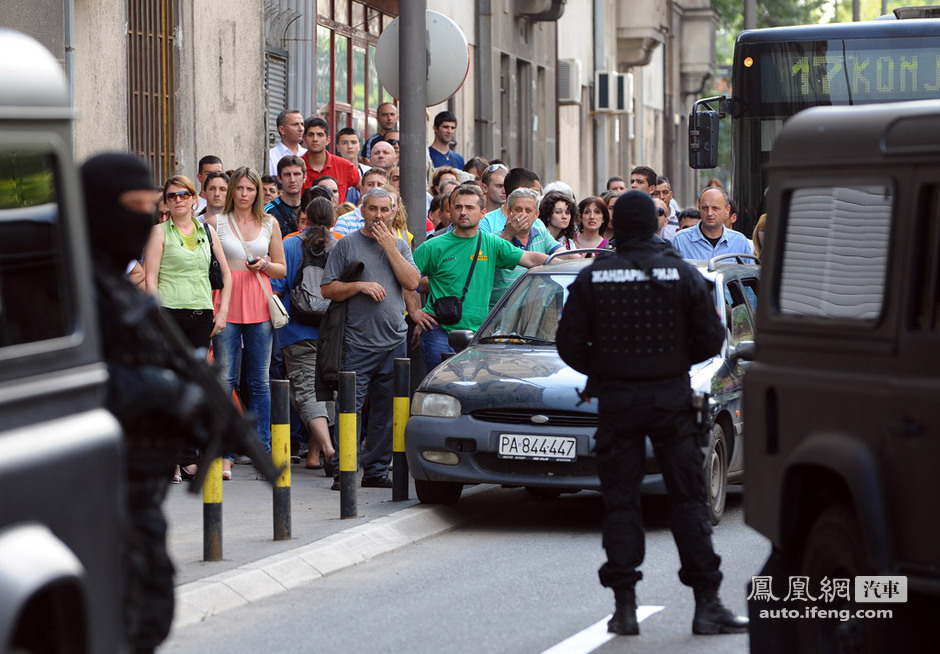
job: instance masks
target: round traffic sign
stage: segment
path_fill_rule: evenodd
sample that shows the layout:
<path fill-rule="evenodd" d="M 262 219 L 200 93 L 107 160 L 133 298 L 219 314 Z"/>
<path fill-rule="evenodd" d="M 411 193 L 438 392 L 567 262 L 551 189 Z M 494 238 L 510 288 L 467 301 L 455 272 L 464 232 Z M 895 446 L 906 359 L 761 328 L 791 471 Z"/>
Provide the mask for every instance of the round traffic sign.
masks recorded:
<path fill-rule="evenodd" d="M 428 10 L 426 16 L 428 67 L 426 81 L 426 106 L 433 106 L 450 98 L 463 84 L 469 71 L 469 51 L 467 39 L 458 25 L 445 15 Z M 399 18 L 395 18 L 383 31 L 376 46 L 376 70 L 381 84 L 396 99 L 400 98 Z"/>

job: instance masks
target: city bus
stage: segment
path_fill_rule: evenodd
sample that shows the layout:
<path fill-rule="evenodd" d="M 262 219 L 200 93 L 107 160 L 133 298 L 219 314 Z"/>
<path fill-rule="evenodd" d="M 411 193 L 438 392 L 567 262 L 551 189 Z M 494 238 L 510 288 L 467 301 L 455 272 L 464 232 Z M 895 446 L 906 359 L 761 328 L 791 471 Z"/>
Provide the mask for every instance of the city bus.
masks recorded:
<path fill-rule="evenodd" d="M 875 21 L 772 28 L 743 31 L 735 42 L 730 95 L 702 99 L 694 103 L 689 125 L 689 166 L 697 169 L 714 168 L 717 164 L 719 118 L 730 116 L 732 176 L 730 193 L 739 213 L 736 228 L 749 236 L 762 211 L 767 179 L 766 166 L 775 138 L 789 118 L 805 108 L 824 105 L 856 105 L 940 98 L 940 7 L 900 9 Z"/>

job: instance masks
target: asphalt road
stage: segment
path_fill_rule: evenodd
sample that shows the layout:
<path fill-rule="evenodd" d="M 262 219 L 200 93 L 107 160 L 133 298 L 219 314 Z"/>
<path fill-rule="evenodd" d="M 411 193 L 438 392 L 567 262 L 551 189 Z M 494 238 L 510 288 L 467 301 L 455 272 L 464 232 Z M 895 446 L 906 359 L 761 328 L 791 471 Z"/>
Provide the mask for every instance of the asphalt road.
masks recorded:
<path fill-rule="evenodd" d="M 553 500 L 507 501 L 507 508 L 469 526 L 427 540 L 246 607 L 234 609 L 176 631 L 159 652 L 377 652 L 440 653 L 457 654 L 551 652 L 555 654 L 625 651 L 747 653 L 748 635 L 702 637 L 691 635 L 692 593 L 677 580 L 678 558 L 666 523 L 665 504 L 656 497 L 643 501 L 648 543 L 643 579 L 637 588 L 642 620 L 640 637 L 610 637 L 604 626 L 613 605 L 612 593 L 598 585 L 596 570 L 605 559 L 600 540 L 601 502 L 598 493 L 583 492 Z M 765 539 L 743 525 L 740 489 L 733 486 L 725 518 L 715 532 L 716 548 L 724 560 L 722 598 L 735 612 L 746 614 L 745 585 L 757 572 L 770 549 Z M 507 500 L 525 491 L 507 489 Z"/>

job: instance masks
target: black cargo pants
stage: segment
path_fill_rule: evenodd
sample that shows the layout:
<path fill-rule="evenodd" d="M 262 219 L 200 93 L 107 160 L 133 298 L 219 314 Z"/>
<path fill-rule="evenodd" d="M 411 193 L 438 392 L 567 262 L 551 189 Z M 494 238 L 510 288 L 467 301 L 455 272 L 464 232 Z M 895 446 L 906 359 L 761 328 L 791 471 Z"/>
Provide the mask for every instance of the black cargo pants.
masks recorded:
<path fill-rule="evenodd" d="M 687 374 L 674 378 L 646 381 L 606 381 L 599 385 L 599 424 L 596 437 L 599 474 L 604 502 L 603 544 L 609 560 L 598 570 L 602 585 L 616 590 L 631 589 L 642 576 L 638 569 L 645 554 L 644 531 L 640 506 L 640 489 L 646 466 L 645 436 L 649 436 L 666 486 L 669 502 L 669 524 L 678 549 L 681 565 L 679 576 L 683 584 L 696 588 L 717 587 L 721 582 L 720 558 L 714 551 L 711 538 L 712 529 L 706 503 L 706 489 L 703 471 L 704 455 L 698 440 L 699 430 L 691 404 L 691 392 Z"/>

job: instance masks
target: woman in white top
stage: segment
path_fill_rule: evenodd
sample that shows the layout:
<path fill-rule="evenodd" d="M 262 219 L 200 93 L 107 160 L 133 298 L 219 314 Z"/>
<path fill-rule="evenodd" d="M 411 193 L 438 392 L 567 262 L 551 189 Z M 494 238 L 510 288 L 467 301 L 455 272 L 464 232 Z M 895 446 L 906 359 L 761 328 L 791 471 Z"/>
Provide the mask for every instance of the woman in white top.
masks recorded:
<path fill-rule="evenodd" d="M 273 340 L 273 333 L 266 295 L 271 293 L 270 278 L 282 278 L 287 273 L 281 234 L 277 221 L 263 211 L 263 191 L 261 177 L 254 169 L 243 167 L 235 171 L 230 180 L 223 214 L 217 216 L 217 232 L 232 275 L 232 292 L 226 327 L 213 337 L 215 359 L 220 365 L 224 384 L 229 392 L 233 389 L 242 356 L 250 393 L 249 408 L 256 416 L 259 441 L 266 451 L 271 451 L 269 370 Z M 223 458 L 223 480 L 231 477 L 232 457 Z M 216 310 L 221 308 L 217 296 Z"/>

